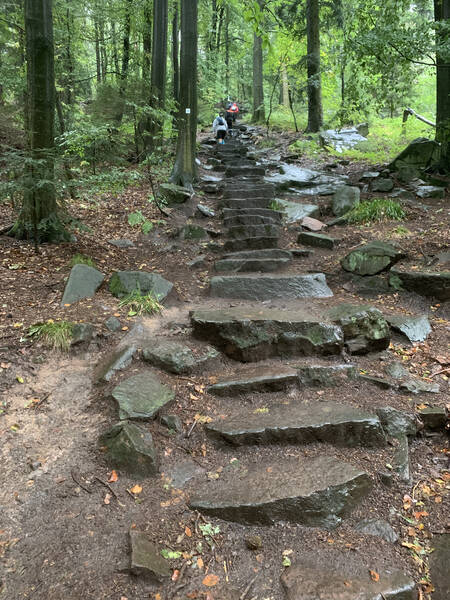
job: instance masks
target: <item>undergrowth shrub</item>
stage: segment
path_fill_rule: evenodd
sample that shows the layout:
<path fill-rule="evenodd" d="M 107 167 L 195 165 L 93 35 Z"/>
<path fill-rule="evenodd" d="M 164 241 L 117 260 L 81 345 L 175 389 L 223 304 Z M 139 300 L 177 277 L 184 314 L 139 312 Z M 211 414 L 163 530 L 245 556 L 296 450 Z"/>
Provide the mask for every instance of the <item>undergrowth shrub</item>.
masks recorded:
<path fill-rule="evenodd" d="M 35 323 L 28 328 L 28 337 L 32 338 L 55 350 L 67 351 L 69 349 L 73 332 L 74 323 L 65 321 L 54 321 L 51 319 L 44 323 Z"/>
<path fill-rule="evenodd" d="M 349 223 L 369 223 L 378 222 L 386 220 L 395 220 L 400 221 L 405 218 L 405 213 L 399 202 L 386 198 L 376 198 L 372 200 L 367 200 L 362 202 L 346 213 L 345 217 Z"/>

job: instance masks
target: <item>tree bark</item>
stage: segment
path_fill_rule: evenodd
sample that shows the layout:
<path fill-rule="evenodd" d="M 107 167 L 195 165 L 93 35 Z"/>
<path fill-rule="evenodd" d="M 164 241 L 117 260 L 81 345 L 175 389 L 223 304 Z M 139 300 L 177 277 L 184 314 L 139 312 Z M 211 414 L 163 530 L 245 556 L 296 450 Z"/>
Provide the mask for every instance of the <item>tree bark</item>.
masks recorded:
<path fill-rule="evenodd" d="M 227 4 L 225 12 L 225 94 L 227 98 L 229 97 L 230 79 L 230 39 L 229 35 L 230 13 L 229 7 Z"/>
<path fill-rule="evenodd" d="M 22 208 L 17 221 L 13 227 L 11 234 L 22 239 L 34 239 L 36 244 L 41 241 L 55 242 L 69 239 L 69 235 L 65 230 L 59 217 L 54 182 L 54 135 L 55 89 L 52 0 L 26 0 L 24 4 L 26 48 L 28 100 L 29 114 L 29 135 L 31 160 L 25 174 L 25 188 Z"/>
<path fill-rule="evenodd" d="M 307 71 L 308 81 L 307 85 L 308 97 L 308 117 L 307 132 L 318 132 L 322 126 L 323 120 L 321 89 L 320 54 L 320 30 L 319 7 L 319 0 L 307 0 L 306 13 L 307 37 Z"/>
<path fill-rule="evenodd" d="M 97 83 L 101 83 L 101 66 L 100 45 L 100 41 L 98 21 L 96 19 L 95 22 L 94 26 L 95 32 L 95 43 L 96 65 L 96 73 Z"/>
<path fill-rule="evenodd" d="M 437 51 L 436 54 L 437 72 L 436 83 L 436 139 L 441 145 L 441 149 L 440 168 L 448 172 L 450 171 L 450 56 L 442 54 L 441 46 L 449 41 L 449 34 L 447 30 L 438 26 L 446 22 L 447 27 L 450 23 L 450 0 L 434 0 L 434 9 L 435 21 L 438 25 L 436 32 Z"/>
<path fill-rule="evenodd" d="M 253 49 L 253 109 L 252 122 L 264 122 L 265 120 L 264 98 L 263 85 L 263 61 L 262 42 L 262 38 L 255 33 L 254 32 Z"/>
<path fill-rule="evenodd" d="M 153 36 L 151 87 L 151 96 L 150 103 L 153 109 L 160 114 L 154 114 L 151 118 L 149 143 L 154 148 L 161 134 L 164 120 L 160 112 L 164 109 L 165 103 L 166 69 L 167 61 L 167 41 L 168 19 L 168 0 L 154 0 L 153 7 Z"/>
<path fill-rule="evenodd" d="M 152 22 L 150 4 L 149 0 L 147 0 L 144 6 L 143 50 L 142 70 L 143 90 L 146 98 L 148 96 L 150 85 L 150 76 L 151 54 L 151 41 L 152 37 L 151 32 Z"/>
<path fill-rule="evenodd" d="M 176 159 L 170 179 L 172 183 L 182 185 L 193 192 L 193 183 L 197 177 L 196 152 L 197 108 L 197 0 L 181 0 L 181 49 L 180 72 L 180 107 L 178 121 L 179 130 L 177 144 Z"/>
<path fill-rule="evenodd" d="M 285 108 L 289 109 L 290 106 L 289 101 L 289 87 L 288 76 L 287 72 L 286 65 L 284 62 L 281 67 L 282 87 L 282 103 Z"/>
<path fill-rule="evenodd" d="M 173 9 L 172 30 L 172 66 L 173 78 L 172 82 L 173 90 L 173 97 L 176 104 L 179 100 L 179 52 L 178 35 L 179 31 L 178 27 L 179 13 L 179 0 L 175 0 Z"/>
<path fill-rule="evenodd" d="M 122 63 L 120 75 L 120 79 L 119 94 L 121 98 L 120 106 L 116 118 L 118 125 L 122 121 L 125 104 L 125 94 L 128 75 L 130 55 L 130 44 L 131 22 L 131 12 L 133 4 L 133 0 L 126 0 L 125 6 L 124 25 L 123 40 Z"/>

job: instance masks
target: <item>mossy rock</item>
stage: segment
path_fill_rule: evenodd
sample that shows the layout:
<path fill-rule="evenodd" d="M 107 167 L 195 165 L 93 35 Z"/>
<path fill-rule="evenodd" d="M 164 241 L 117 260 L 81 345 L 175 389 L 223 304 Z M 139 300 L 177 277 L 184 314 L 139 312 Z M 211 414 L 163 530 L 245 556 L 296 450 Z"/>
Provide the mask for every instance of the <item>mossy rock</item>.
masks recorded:
<path fill-rule="evenodd" d="M 159 195 L 167 206 L 175 206 L 184 203 L 191 198 L 191 193 L 184 187 L 169 183 L 165 183 L 160 185 L 159 190 Z"/>
<path fill-rule="evenodd" d="M 99 438 L 100 445 L 106 447 L 108 452 L 108 457 L 113 466 L 117 467 L 131 474 L 142 477 L 147 477 L 157 474 L 158 470 L 158 458 L 151 434 L 142 426 L 126 421 L 121 421 L 116 424 Z"/>
<path fill-rule="evenodd" d="M 109 290 L 116 297 L 121 298 L 129 294 L 137 291 L 143 295 L 151 294 L 159 301 L 164 300 L 173 288 L 173 284 L 165 279 L 160 275 L 156 273 L 151 273 L 144 271 L 118 271 L 112 275 L 109 284 Z"/>

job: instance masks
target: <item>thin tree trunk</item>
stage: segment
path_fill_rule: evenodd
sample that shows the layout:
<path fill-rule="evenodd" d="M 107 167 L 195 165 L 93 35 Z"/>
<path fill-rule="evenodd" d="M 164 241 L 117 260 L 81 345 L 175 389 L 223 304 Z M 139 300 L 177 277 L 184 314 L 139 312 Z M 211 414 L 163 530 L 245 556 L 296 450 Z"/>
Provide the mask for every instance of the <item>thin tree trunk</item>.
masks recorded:
<path fill-rule="evenodd" d="M 321 89 L 320 56 L 320 31 L 319 8 L 319 0 L 307 0 L 306 12 L 307 30 L 307 70 L 308 82 L 307 86 L 308 96 L 308 117 L 307 132 L 318 132 L 322 126 L 323 120 Z"/>
<path fill-rule="evenodd" d="M 151 119 L 149 143 L 151 147 L 155 147 L 157 142 L 161 135 L 164 121 L 161 113 L 165 105 L 166 68 L 167 64 L 167 41 L 168 19 L 168 0 L 154 0 L 153 7 L 153 35 L 152 62 L 151 85 L 151 96 L 150 103 L 154 110 L 159 112 L 159 114 L 154 114 Z"/>
<path fill-rule="evenodd" d="M 117 46 L 117 41 L 115 23 L 114 21 L 111 21 L 112 42 L 113 48 L 113 58 L 114 66 L 116 77 L 117 78 L 119 74 L 119 62 Z"/>
<path fill-rule="evenodd" d="M 66 49 L 65 53 L 66 57 L 66 71 L 67 75 L 66 84 L 66 90 L 65 97 L 67 105 L 71 106 L 72 102 L 73 84 L 73 79 L 74 67 L 72 53 L 72 33 L 73 17 L 68 4 L 66 12 L 66 26 L 67 32 Z"/>
<path fill-rule="evenodd" d="M 252 118 L 253 122 L 263 122 L 265 119 L 264 98 L 263 85 L 263 63 L 262 42 L 262 38 L 255 33 L 254 32 L 253 49 L 253 113 Z"/>
<path fill-rule="evenodd" d="M 151 33 L 152 23 L 150 3 L 149 0 L 147 0 L 144 6 L 144 18 L 143 41 L 143 50 L 142 71 L 143 89 L 145 97 L 147 97 L 150 89 L 150 76 L 151 54 L 151 41 L 152 37 Z"/>
<path fill-rule="evenodd" d="M 124 27 L 123 40 L 122 63 L 120 78 L 120 82 L 119 93 L 122 100 L 120 104 L 119 111 L 116 118 L 119 125 L 122 121 L 125 104 L 125 94 L 128 75 L 130 55 L 130 43 L 131 21 L 131 13 L 133 2 L 133 0 L 126 0 L 125 6 Z"/>
<path fill-rule="evenodd" d="M 179 100 L 179 52 L 178 35 L 179 31 L 178 27 L 179 13 L 179 0 L 175 0 L 174 3 L 172 25 L 172 61 L 173 83 L 173 97 L 176 104 Z"/>
<path fill-rule="evenodd" d="M 229 31 L 230 15 L 229 6 L 227 3 L 225 11 L 225 91 L 227 98 L 229 97 L 230 81 L 230 42 Z"/>
<path fill-rule="evenodd" d="M 99 34 L 100 48 L 101 70 L 101 77 L 103 83 L 106 79 L 106 74 L 108 70 L 108 62 L 107 51 L 105 41 L 105 26 L 104 21 L 102 18 L 99 23 Z"/>
<path fill-rule="evenodd" d="M 448 56 L 444 56 L 439 47 L 448 44 L 450 36 L 447 29 L 443 28 L 444 22 L 449 22 L 450 18 L 450 0 L 434 0 L 434 11 L 435 21 L 438 25 L 436 32 L 437 51 L 436 54 L 437 72 L 436 83 L 436 139 L 441 145 L 441 149 L 440 168 L 446 172 L 450 172 L 450 66 Z"/>
<path fill-rule="evenodd" d="M 96 19 L 94 24 L 95 34 L 95 43 L 96 65 L 96 73 L 97 83 L 101 83 L 101 64 L 100 47 L 100 43 L 99 28 L 97 20 Z"/>
<path fill-rule="evenodd" d="M 65 123 L 60 94 L 55 90 L 56 111 L 60 130 L 60 135 L 64 135 L 66 130 Z M 72 184 L 73 176 L 70 166 L 67 160 L 63 158 L 63 163 L 64 169 L 68 183 L 69 192 L 71 199 L 75 199 L 76 195 Z"/>
<path fill-rule="evenodd" d="M 285 62 L 283 63 L 281 67 L 282 87 L 282 103 L 285 108 L 289 108 L 289 84 L 287 71 Z"/>
<path fill-rule="evenodd" d="M 29 134 L 31 155 L 32 160 L 26 172 L 26 184 L 21 212 L 17 221 L 13 227 L 11 234 L 19 238 L 34 239 L 36 245 L 40 241 L 54 242 L 68 239 L 68 235 L 63 226 L 58 215 L 54 179 L 54 134 L 55 90 L 52 0 L 25 0 L 25 24 L 29 118 L 30 130 Z"/>
<path fill-rule="evenodd" d="M 197 106 L 197 0 L 181 0 L 181 50 L 180 73 L 180 108 L 178 122 L 179 130 L 175 163 L 170 179 L 172 183 L 181 185 L 193 191 L 193 183 L 197 177 L 196 152 Z"/>

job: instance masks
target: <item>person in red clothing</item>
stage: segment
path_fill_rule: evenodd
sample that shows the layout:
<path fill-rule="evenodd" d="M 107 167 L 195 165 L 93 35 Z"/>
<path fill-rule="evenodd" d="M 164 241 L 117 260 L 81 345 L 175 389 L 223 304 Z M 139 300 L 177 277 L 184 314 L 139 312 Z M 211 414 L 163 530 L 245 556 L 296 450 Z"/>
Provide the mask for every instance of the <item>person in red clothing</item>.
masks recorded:
<path fill-rule="evenodd" d="M 232 118 L 233 123 L 236 119 L 239 112 L 239 108 L 236 102 L 230 102 L 227 107 L 227 117 L 229 114 Z"/>

